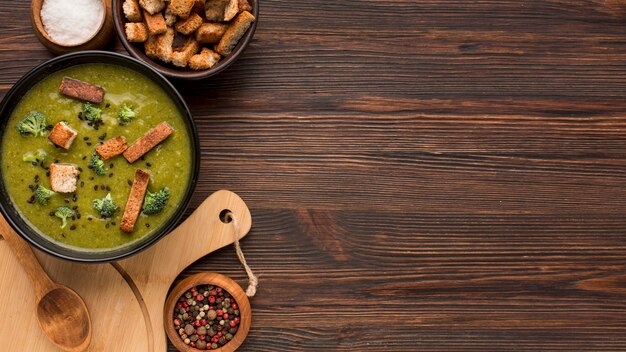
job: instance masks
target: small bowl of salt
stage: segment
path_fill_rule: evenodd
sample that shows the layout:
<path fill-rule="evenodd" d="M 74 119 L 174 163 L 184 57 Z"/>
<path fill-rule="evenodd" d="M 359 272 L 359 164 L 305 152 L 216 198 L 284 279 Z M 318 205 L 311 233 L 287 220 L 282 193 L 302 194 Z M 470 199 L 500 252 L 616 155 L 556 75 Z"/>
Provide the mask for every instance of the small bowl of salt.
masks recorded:
<path fill-rule="evenodd" d="M 32 26 L 38 39 L 48 50 L 56 54 L 62 54 L 76 51 L 101 49 L 111 40 L 113 33 L 113 23 L 111 9 L 111 0 L 32 0 L 31 7 Z"/>

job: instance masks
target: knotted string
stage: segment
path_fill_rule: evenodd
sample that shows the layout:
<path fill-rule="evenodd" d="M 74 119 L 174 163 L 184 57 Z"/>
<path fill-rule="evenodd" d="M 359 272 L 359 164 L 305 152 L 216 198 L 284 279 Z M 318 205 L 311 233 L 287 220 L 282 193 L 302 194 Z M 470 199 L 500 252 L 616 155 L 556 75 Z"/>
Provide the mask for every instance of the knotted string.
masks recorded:
<path fill-rule="evenodd" d="M 244 267 L 249 279 L 249 283 L 245 294 L 249 297 L 253 297 L 256 293 L 258 285 L 258 278 L 255 276 L 247 262 L 242 251 L 239 240 L 240 235 L 238 221 L 230 211 L 225 214 L 225 219 L 230 221 L 233 225 L 235 241 L 234 243 L 236 252 L 240 262 Z"/>

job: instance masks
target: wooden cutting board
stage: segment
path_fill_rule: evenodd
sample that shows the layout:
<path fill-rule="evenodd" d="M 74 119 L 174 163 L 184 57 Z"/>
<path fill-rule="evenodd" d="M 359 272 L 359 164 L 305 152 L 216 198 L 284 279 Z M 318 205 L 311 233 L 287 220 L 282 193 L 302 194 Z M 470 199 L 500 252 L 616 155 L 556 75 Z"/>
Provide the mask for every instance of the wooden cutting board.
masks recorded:
<path fill-rule="evenodd" d="M 57 259 L 37 251 L 36 255 L 52 279 L 75 290 L 83 297 L 91 314 L 93 326 L 93 339 L 88 351 L 144 352 L 166 352 L 167 343 L 163 325 L 163 308 L 167 293 L 173 281 L 182 270 L 205 255 L 234 242 L 233 228 L 231 224 L 224 224 L 219 217 L 223 210 L 229 209 L 239 221 L 241 239 L 251 229 L 251 216 L 245 202 L 233 192 L 223 190 L 214 193 L 202 203 L 186 221 L 152 247 L 131 258 L 110 264 L 77 264 Z M 2 351 L 6 347 L 13 351 L 59 351 L 39 330 L 35 314 L 35 302 L 32 287 L 26 275 L 4 241 L 0 240 L 0 319 L 0 347 Z"/>

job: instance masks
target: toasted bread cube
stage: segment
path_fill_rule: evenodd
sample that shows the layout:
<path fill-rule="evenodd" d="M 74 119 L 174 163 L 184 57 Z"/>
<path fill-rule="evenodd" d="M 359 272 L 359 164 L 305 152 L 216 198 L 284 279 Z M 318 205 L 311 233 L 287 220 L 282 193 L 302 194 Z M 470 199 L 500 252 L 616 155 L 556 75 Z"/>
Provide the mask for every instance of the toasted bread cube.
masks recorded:
<path fill-rule="evenodd" d="M 192 33 L 202 25 L 203 19 L 199 15 L 194 13 L 189 16 L 186 20 L 180 20 L 176 23 L 175 27 L 177 31 L 183 34 L 188 35 Z"/>
<path fill-rule="evenodd" d="M 169 137 L 173 133 L 173 129 L 168 123 L 164 121 L 149 131 L 132 144 L 123 154 L 129 163 L 133 163 L 160 143 Z"/>
<path fill-rule="evenodd" d="M 56 145 L 66 150 L 70 148 L 78 133 L 77 131 L 73 129 L 63 122 L 57 122 L 54 126 L 51 132 L 47 138 Z"/>
<path fill-rule="evenodd" d="M 190 58 L 197 53 L 200 47 L 199 43 L 195 39 L 190 37 L 187 40 L 184 46 L 180 51 L 176 51 L 172 53 L 171 58 L 172 56 L 172 64 L 179 67 L 186 67 Z"/>
<path fill-rule="evenodd" d="M 127 148 L 127 142 L 123 135 L 115 138 L 107 140 L 102 144 L 96 147 L 96 151 L 103 160 L 107 160 L 112 158 L 123 153 Z"/>
<path fill-rule="evenodd" d="M 204 44 L 217 44 L 220 40 L 228 28 L 228 24 L 216 23 L 203 23 L 198 29 L 196 33 L 196 39 L 199 43 Z"/>
<path fill-rule="evenodd" d="M 235 18 L 226 31 L 220 41 L 218 45 L 216 46 L 215 51 L 223 56 L 229 55 L 252 24 L 254 22 L 255 18 L 250 12 L 244 11 Z"/>
<path fill-rule="evenodd" d="M 152 59 L 158 59 L 157 45 L 157 41 L 160 36 L 151 36 L 149 35 L 148 39 L 144 44 L 144 50 L 146 55 Z"/>
<path fill-rule="evenodd" d="M 164 0 L 139 0 L 139 2 L 140 6 L 150 14 L 152 15 L 157 13 L 161 11 L 165 8 L 165 4 L 166 5 Z"/>
<path fill-rule="evenodd" d="M 123 7 L 123 11 L 127 20 L 131 22 L 141 22 L 142 20 L 142 14 L 141 9 L 137 0 L 125 0 L 122 6 Z"/>
<path fill-rule="evenodd" d="M 169 6 L 165 9 L 164 14 L 164 16 L 165 22 L 168 27 L 174 26 L 174 25 L 178 19 L 178 17 L 174 14 Z"/>
<path fill-rule="evenodd" d="M 207 0 L 205 4 L 205 16 L 208 21 L 213 22 L 220 22 L 224 20 L 224 14 L 227 6 L 230 0 Z"/>
<path fill-rule="evenodd" d="M 144 23 L 125 23 L 125 30 L 126 36 L 129 42 L 145 42 L 148 38 L 148 31 Z"/>
<path fill-rule="evenodd" d="M 188 18 L 195 3 L 195 0 L 171 0 L 169 6 L 174 14 L 183 19 Z"/>
<path fill-rule="evenodd" d="M 220 59 L 220 55 L 207 48 L 203 48 L 201 53 L 195 55 L 190 58 L 189 63 L 189 67 L 193 70 L 204 70 L 212 68 Z"/>
<path fill-rule="evenodd" d="M 225 21 L 229 21 L 237 15 L 239 11 L 238 8 L 238 0 L 229 0 L 226 6 L 223 20 Z"/>
<path fill-rule="evenodd" d="M 120 229 L 124 232 L 129 233 L 133 231 L 141 210 L 149 182 L 151 176 L 146 171 L 139 169 L 135 172 L 135 176 L 129 195 L 124 211 L 120 225 Z"/>
<path fill-rule="evenodd" d="M 98 104 L 102 103 L 105 91 L 102 87 L 96 86 L 91 84 L 67 77 L 64 77 L 59 88 L 59 92 L 64 95 L 74 98 Z"/>
<path fill-rule="evenodd" d="M 73 164 L 64 164 L 52 163 L 49 168 L 50 176 L 50 182 L 52 191 L 60 193 L 71 193 L 76 191 L 77 177 L 80 173 L 77 166 Z"/>
<path fill-rule="evenodd" d="M 163 34 L 158 37 L 156 43 L 156 54 L 157 58 L 166 63 L 171 62 L 172 48 L 175 34 L 175 30 L 171 27 L 167 27 L 167 31 Z"/>
<path fill-rule="evenodd" d="M 145 11 L 144 16 L 144 21 L 147 27 L 148 31 L 150 35 L 158 35 L 166 32 L 167 28 L 164 17 L 161 13 L 157 13 L 153 15 L 151 15 Z"/>
<path fill-rule="evenodd" d="M 238 6 L 239 8 L 239 12 L 247 11 L 251 12 L 252 11 L 252 7 L 248 1 L 249 0 L 239 0 Z"/>

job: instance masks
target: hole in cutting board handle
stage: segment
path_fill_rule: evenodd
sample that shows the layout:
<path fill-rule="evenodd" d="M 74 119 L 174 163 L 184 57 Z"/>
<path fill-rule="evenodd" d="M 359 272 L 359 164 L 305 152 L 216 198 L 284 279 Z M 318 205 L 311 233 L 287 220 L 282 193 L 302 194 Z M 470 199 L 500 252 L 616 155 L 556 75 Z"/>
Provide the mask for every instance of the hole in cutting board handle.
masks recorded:
<path fill-rule="evenodd" d="M 227 218 L 227 214 L 229 213 L 233 213 L 228 209 L 225 209 L 220 212 L 219 217 L 222 223 L 227 224 L 231 222 L 233 220 L 229 218 Z"/>

